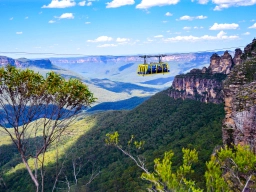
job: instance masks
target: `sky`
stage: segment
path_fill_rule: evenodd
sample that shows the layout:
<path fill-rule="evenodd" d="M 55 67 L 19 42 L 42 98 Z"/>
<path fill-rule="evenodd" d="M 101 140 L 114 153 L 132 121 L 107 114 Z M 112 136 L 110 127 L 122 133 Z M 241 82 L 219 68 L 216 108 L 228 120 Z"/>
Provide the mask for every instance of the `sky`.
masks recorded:
<path fill-rule="evenodd" d="M 172 53 L 182 53 L 229 49 L 237 47 L 243 47 L 252 41 L 256 36 L 256 0 L 25 0 L 0 0 L 0 55 L 16 58 L 24 57 L 29 58 L 38 57 L 42 58 L 51 57 L 64 57 L 86 55 L 126 55 Z"/>

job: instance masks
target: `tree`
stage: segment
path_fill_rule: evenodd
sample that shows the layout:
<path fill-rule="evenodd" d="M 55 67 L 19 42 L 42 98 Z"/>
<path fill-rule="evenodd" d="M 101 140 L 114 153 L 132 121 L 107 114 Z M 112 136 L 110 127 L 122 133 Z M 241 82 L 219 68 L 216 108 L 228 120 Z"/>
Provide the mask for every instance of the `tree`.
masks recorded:
<path fill-rule="evenodd" d="M 45 173 L 44 168 L 45 154 L 48 148 L 61 137 L 66 129 L 76 118 L 78 113 L 82 110 L 84 106 L 88 106 L 95 101 L 92 93 L 88 90 L 87 86 L 77 79 L 72 79 L 66 80 L 59 75 L 53 72 L 48 73 L 45 78 L 40 74 L 28 69 L 24 70 L 20 70 L 10 65 L 5 68 L 0 68 L 0 129 L 9 136 L 16 147 L 27 170 L 38 192 L 40 187 L 42 192 L 44 189 L 44 179 Z M 33 160 L 33 164 L 29 163 L 29 160 Z"/>
<path fill-rule="evenodd" d="M 172 162 L 171 160 L 174 155 L 172 151 L 165 152 L 164 157 L 161 161 L 159 158 L 154 160 L 155 165 L 154 166 L 154 172 L 150 173 L 146 167 L 141 157 L 137 156 L 133 156 L 130 152 L 123 149 L 119 144 L 119 136 L 118 132 L 114 132 L 116 133 L 106 135 L 107 137 L 105 141 L 107 145 L 112 145 L 116 147 L 135 162 L 138 167 L 143 171 L 141 178 L 150 182 L 153 186 L 152 188 L 148 188 L 148 191 L 153 191 L 166 192 L 170 191 L 177 192 L 189 191 L 194 192 L 200 192 L 204 191 L 195 186 L 195 181 L 188 178 L 188 175 L 194 172 L 192 169 L 192 164 L 198 161 L 198 154 L 196 150 L 192 150 L 183 148 L 182 150 L 183 154 L 183 164 L 175 171 L 172 170 Z M 133 141 L 134 137 L 132 136 L 130 141 L 128 143 L 129 146 L 134 144 L 135 148 L 139 149 L 143 146 L 144 142 L 143 141 L 137 142 L 139 141 Z"/>
<path fill-rule="evenodd" d="M 212 156 L 210 161 L 206 163 L 207 167 L 207 170 L 205 174 L 206 180 L 207 191 L 212 192 L 216 191 L 220 192 L 233 191 L 237 192 L 243 191 L 241 192 L 250 191 L 255 191 L 256 187 L 255 185 L 256 179 L 256 156 L 250 148 L 250 146 L 246 146 L 237 145 L 232 148 L 226 147 L 222 148 L 214 154 Z"/>

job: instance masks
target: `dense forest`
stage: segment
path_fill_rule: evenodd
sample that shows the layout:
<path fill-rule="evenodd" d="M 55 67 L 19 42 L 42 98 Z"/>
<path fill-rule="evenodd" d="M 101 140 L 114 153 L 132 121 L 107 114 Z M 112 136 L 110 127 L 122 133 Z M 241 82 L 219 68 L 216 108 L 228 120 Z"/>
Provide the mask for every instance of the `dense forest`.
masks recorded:
<path fill-rule="evenodd" d="M 120 143 L 124 149 L 129 150 L 134 154 L 143 156 L 148 170 L 153 170 L 153 160 L 158 157 L 162 158 L 165 151 L 173 150 L 175 154 L 173 161 L 174 168 L 181 164 L 182 154 L 181 149 L 184 147 L 197 150 L 199 154 L 199 162 L 193 167 L 196 171 L 192 176 L 193 178 L 201 188 L 205 188 L 205 184 L 204 173 L 206 168 L 205 162 L 209 160 L 211 154 L 216 146 L 222 144 L 221 135 L 221 123 L 224 116 L 223 105 L 218 105 L 210 103 L 207 104 L 192 100 L 175 100 L 167 96 L 167 91 L 163 91 L 155 95 L 134 109 L 129 111 L 108 111 L 91 115 L 81 115 L 78 119 L 67 131 L 63 138 L 60 142 L 59 157 L 56 158 L 56 149 L 52 146 L 48 152 L 47 157 L 45 185 L 45 191 L 52 191 L 56 176 L 61 168 L 63 173 L 59 175 L 55 190 L 58 191 L 70 189 L 72 191 L 146 191 L 146 187 L 150 185 L 149 183 L 140 179 L 141 171 L 131 160 L 115 148 L 110 146 L 106 146 L 105 142 L 106 134 L 118 131 L 120 135 Z M 1 140 L 6 144 L 0 147 L 0 169 L 3 180 L 0 191 L 34 191 L 34 186 L 22 164 L 19 156 L 16 152 L 15 147 L 9 143 L 7 137 L 1 136 Z M 130 149 L 127 144 L 132 134 L 136 140 L 145 141 L 144 147 L 140 150 Z M 74 164 L 76 173 L 74 175 Z"/>

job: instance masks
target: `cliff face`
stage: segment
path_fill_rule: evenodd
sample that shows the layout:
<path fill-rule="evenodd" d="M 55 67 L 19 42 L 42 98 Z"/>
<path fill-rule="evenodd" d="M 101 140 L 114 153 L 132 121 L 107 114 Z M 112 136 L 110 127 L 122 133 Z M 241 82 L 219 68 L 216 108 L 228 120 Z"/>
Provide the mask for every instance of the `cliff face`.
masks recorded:
<path fill-rule="evenodd" d="M 14 59 L 4 56 L 0 56 L 0 66 L 5 66 L 9 64 L 20 68 L 25 68 L 33 66 L 36 67 L 47 69 L 53 69 L 55 68 L 49 59 L 34 60 L 30 60 L 25 58 L 18 59 Z"/>
<path fill-rule="evenodd" d="M 222 129 L 223 133 L 223 142 L 228 145 L 235 144 L 243 144 L 241 145 L 247 144 L 251 146 L 256 153 L 256 53 L 256 39 L 252 43 L 245 47 L 244 53 L 241 57 L 245 60 L 244 61 L 235 66 L 224 83 L 223 88 L 224 95 L 225 99 L 225 109 L 226 115 L 224 120 Z"/>
<path fill-rule="evenodd" d="M 223 101 L 222 84 L 221 80 L 226 77 L 224 76 L 226 75 L 219 75 L 219 76 L 208 73 L 202 73 L 202 71 L 192 71 L 186 75 L 182 75 L 176 76 L 173 82 L 172 86 L 169 91 L 169 96 L 175 98 L 175 99 L 179 98 L 186 99 L 192 99 L 207 103 L 209 102 L 216 103 L 222 103 Z"/>
<path fill-rule="evenodd" d="M 218 103 L 223 103 L 224 97 L 222 89 L 222 82 L 230 72 L 234 65 L 239 62 L 240 55 L 241 49 L 236 49 L 235 56 L 232 60 L 232 56 L 227 51 L 221 56 L 215 53 L 210 58 L 210 65 L 207 69 L 205 66 L 202 70 L 198 69 L 193 69 L 188 73 L 184 75 L 180 75 L 176 76 L 173 82 L 172 86 L 169 91 L 169 96 L 174 98 L 191 99 L 197 100 L 199 101 L 209 103 L 207 102 Z"/>

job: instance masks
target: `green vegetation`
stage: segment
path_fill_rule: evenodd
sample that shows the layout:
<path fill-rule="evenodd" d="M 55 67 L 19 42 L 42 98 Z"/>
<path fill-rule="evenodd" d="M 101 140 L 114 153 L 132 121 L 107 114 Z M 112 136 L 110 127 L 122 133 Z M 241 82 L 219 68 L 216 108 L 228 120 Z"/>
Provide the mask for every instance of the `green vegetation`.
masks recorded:
<path fill-rule="evenodd" d="M 45 179 L 45 191 L 51 191 L 55 180 L 56 170 L 60 170 L 61 166 L 61 162 L 65 162 L 63 170 L 73 170 L 72 163 L 76 160 L 81 162 L 82 168 L 77 176 L 78 181 L 76 186 L 75 178 L 72 171 L 64 171 L 59 177 L 57 188 L 67 188 L 66 178 L 67 178 L 72 190 L 76 189 L 81 192 L 86 191 L 145 191 L 149 183 L 140 179 L 141 170 L 137 168 L 129 158 L 124 156 L 121 152 L 113 148 L 105 145 L 105 134 L 118 131 L 120 135 L 120 145 L 125 147 L 132 134 L 135 139 L 145 141 L 144 147 L 137 152 L 146 158 L 146 165 L 150 171 L 153 171 L 154 164 L 153 160 L 157 158 L 162 158 L 165 151 L 172 150 L 175 154 L 172 160 L 174 170 L 181 166 L 182 153 L 181 148 L 197 149 L 199 158 L 198 163 L 192 167 L 196 172 L 192 174 L 192 180 L 196 181 L 200 188 L 205 188 L 205 182 L 202 176 L 205 171 L 205 163 L 209 158 L 215 146 L 222 144 L 221 135 L 221 123 L 224 116 L 223 105 L 207 104 L 192 100 L 175 100 L 169 97 L 166 92 L 160 92 L 136 108 L 130 111 L 111 111 L 88 116 L 81 116 L 78 121 L 67 129 L 62 140 L 58 147 L 62 149 L 59 153 L 58 166 L 56 164 L 56 149 L 53 147 L 48 149 L 45 159 L 51 159 L 45 168 L 47 176 Z M 29 180 L 29 176 L 22 167 L 19 166 L 21 162 L 17 157 L 12 145 L 6 143 L 6 145 L 0 147 L 0 151 L 5 150 L 6 154 L 1 154 L 1 163 L 0 172 L 3 172 L 3 177 L 6 184 L 6 191 L 33 191 L 33 183 Z M 90 180 L 92 174 L 96 177 L 90 184 L 86 185 Z M 77 164 L 77 171 L 80 165 Z"/>
<path fill-rule="evenodd" d="M 256 160 L 256 156 L 250 148 L 250 146 L 243 146 L 239 145 L 237 146 L 233 146 L 233 148 L 227 148 L 229 147 L 222 148 L 213 155 L 212 155 L 211 159 L 207 164 L 207 171 L 205 175 L 207 183 L 207 191 L 212 192 L 218 191 L 222 192 L 231 191 L 237 192 L 244 191 L 255 191 L 256 187 L 255 183 L 256 179 L 255 175 L 256 173 L 256 166 L 255 168 Z"/>
<path fill-rule="evenodd" d="M 206 163 L 207 169 L 205 173 L 206 185 L 206 191 L 211 192 L 219 191 L 220 192 L 224 192 L 255 191 L 256 187 L 255 183 L 256 179 L 256 155 L 248 145 L 243 146 L 239 144 L 230 148 L 226 146 L 215 151 L 211 156 L 211 160 Z M 191 173 L 193 173 L 192 164 L 198 162 L 198 154 L 196 150 L 182 148 L 183 156 L 183 163 L 174 173 L 172 161 L 174 154 L 172 150 L 165 152 L 162 161 L 158 157 L 154 161 L 154 172 L 150 173 L 145 165 L 142 157 L 133 155 L 130 151 L 126 151 L 119 143 L 119 135 L 117 131 L 111 134 L 109 132 L 105 141 L 107 145 L 113 145 L 127 156 L 134 161 L 138 168 L 142 170 L 141 178 L 150 182 L 153 186 L 148 187 L 148 191 L 154 191 L 165 192 L 172 191 L 183 192 L 187 191 L 196 192 L 202 192 L 203 190 L 197 187 L 195 181 L 191 180 Z M 137 149 L 143 148 L 144 142 L 133 141 L 134 137 L 133 135 L 128 143 L 129 149 L 132 145 Z"/>
<path fill-rule="evenodd" d="M 66 80 L 54 72 L 50 72 L 45 79 L 41 74 L 28 69 L 21 70 L 9 65 L 5 68 L 0 68 L 0 106 L 1 110 L 0 123 L 0 127 L 1 133 L 5 133 L 17 151 L 23 164 L 18 165 L 16 169 L 20 169 L 25 168 L 29 174 L 30 178 L 34 182 L 35 191 L 44 191 L 45 177 L 45 171 L 44 167 L 52 161 L 50 158 L 46 159 L 46 153 L 51 146 L 58 143 L 63 133 L 68 126 L 74 119 L 84 105 L 86 106 L 95 101 L 93 95 L 83 83 L 76 79 Z M 5 174 L 12 174 L 14 170 L 8 170 Z M 12 129 L 6 128 L 9 126 L 13 127 Z"/>

